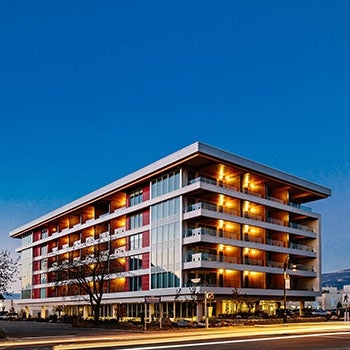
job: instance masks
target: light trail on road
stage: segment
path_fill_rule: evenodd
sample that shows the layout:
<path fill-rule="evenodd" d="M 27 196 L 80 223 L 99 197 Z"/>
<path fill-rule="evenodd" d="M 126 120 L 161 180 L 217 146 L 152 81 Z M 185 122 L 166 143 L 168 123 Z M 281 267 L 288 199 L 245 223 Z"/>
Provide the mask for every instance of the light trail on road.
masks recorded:
<path fill-rule="evenodd" d="M 196 342 L 185 344 L 168 344 L 153 346 L 143 346 L 131 347 L 131 345 L 127 347 L 120 347 L 117 343 L 113 344 L 100 343 L 86 344 L 76 344 L 58 345 L 53 347 L 53 350 L 61 350 L 86 349 L 102 348 L 115 347 L 119 350 L 155 350 L 175 348 L 183 348 L 190 347 L 224 345 L 230 344 L 247 343 L 267 341 L 274 341 L 278 340 L 307 338 L 324 337 L 334 337 L 344 335 L 349 335 L 349 332 L 336 332 L 332 333 L 305 334 L 299 335 L 290 335 L 284 336 L 280 335 L 273 337 L 266 337 L 246 339 L 221 340 L 217 341 L 205 342 Z"/>

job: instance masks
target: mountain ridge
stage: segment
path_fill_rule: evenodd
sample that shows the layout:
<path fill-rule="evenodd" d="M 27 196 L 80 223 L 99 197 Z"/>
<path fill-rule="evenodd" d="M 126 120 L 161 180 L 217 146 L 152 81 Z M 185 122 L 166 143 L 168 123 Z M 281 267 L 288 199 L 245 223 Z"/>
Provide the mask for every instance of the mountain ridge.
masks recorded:
<path fill-rule="evenodd" d="M 326 273 L 322 274 L 322 287 L 335 287 L 338 289 L 343 289 L 344 285 L 350 285 L 350 269 L 345 269 L 337 271 L 328 273 Z"/>

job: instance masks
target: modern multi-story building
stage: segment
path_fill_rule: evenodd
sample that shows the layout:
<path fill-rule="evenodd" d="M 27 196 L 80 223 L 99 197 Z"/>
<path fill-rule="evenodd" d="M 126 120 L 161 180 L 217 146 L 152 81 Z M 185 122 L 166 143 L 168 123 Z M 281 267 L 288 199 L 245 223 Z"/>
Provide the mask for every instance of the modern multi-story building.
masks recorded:
<path fill-rule="evenodd" d="M 12 231 L 9 236 L 21 239 L 22 273 L 22 306 L 33 315 L 39 310 L 44 317 L 59 307 L 67 314 L 83 314 L 86 318 L 91 312 L 83 290 L 69 287 L 69 273 L 57 283 L 57 269 L 72 261 L 85 263 L 94 257 L 97 245 L 111 252 L 108 257 L 109 273 L 103 296 L 101 315 L 113 317 L 123 308 L 123 317 L 138 317 L 146 308 L 147 314 L 157 316 L 159 312 L 175 317 L 203 316 L 206 297 L 214 296 L 215 302 L 209 299 L 214 315 L 235 313 L 237 295 L 251 297 L 255 307 L 273 314 L 286 298 L 303 303 L 321 294 L 321 246 L 320 215 L 303 205 L 330 196 L 331 191 L 327 188 L 201 143 L 195 143 Z"/>

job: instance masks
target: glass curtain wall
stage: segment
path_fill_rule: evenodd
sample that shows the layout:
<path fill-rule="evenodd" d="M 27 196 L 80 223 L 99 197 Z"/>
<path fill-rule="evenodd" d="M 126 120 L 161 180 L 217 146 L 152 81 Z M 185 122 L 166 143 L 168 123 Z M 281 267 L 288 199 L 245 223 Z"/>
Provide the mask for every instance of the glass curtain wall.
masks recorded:
<path fill-rule="evenodd" d="M 181 230 L 180 221 L 181 217 L 180 212 L 181 210 L 180 197 L 176 197 L 156 204 L 151 207 L 151 289 L 168 288 L 176 287 L 180 286 L 181 262 L 181 243 L 180 236 Z M 165 194 L 180 188 L 180 171 L 177 170 L 163 176 L 152 182 L 152 198 Z"/>

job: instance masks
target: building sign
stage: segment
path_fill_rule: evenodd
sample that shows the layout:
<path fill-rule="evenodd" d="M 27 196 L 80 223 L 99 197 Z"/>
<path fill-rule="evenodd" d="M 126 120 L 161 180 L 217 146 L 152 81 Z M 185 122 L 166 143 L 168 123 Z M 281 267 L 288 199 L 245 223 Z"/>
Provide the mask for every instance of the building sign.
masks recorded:
<path fill-rule="evenodd" d="M 207 292 L 206 295 L 206 299 L 210 300 L 214 300 L 214 293 L 212 292 Z"/>
<path fill-rule="evenodd" d="M 150 304 L 159 304 L 161 301 L 161 297 L 150 296 L 146 296 L 145 299 L 145 303 Z"/>

